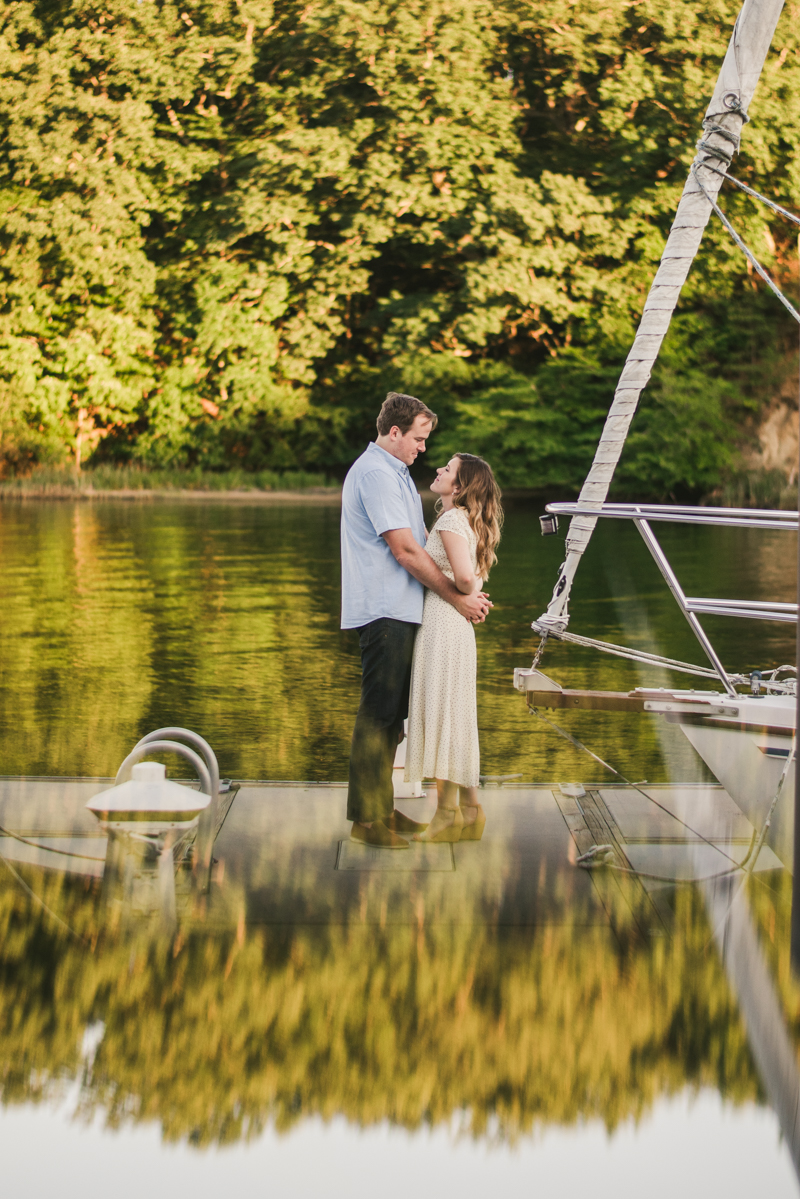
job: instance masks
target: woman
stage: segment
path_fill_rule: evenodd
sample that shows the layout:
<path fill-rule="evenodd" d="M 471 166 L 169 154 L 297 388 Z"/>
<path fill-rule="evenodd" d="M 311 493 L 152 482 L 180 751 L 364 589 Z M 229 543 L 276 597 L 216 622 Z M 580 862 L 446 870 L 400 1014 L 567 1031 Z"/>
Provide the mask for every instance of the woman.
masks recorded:
<path fill-rule="evenodd" d="M 439 806 L 427 829 L 413 838 L 425 842 L 450 842 L 481 839 L 486 818 L 477 798 L 480 765 L 476 697 L 476 645 L 473 625 L 432 591 L 426 591 L 422 623 L 416 639 L 413 659 L 405 772 L 406 781 L 435 777 Z M 430 489 L 437 495 L 437 510 L 441 512 L 428 538 L 426 550 L 435 562 L 465 595 L 482 589 L 495 558 L 502 520 L 501 494 L 489 465 L 479 457 L 459 453 L 440 469 Z"/>

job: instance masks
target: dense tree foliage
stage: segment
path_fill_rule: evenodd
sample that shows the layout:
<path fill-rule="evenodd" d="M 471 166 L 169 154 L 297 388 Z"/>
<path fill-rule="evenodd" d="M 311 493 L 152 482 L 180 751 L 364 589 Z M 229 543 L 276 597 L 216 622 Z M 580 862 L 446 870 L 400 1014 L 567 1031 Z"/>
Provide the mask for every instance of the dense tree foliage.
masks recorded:
<path fill-rule="evenodd" d="M 736 0 L 325 0 L 187 0 L 182 6 L 158 0 L 12 0 L 0 17 L 0 110 L 3 127 L 0 247 L 0 431 L 6 468 L 37 460 L 118 458 L 154 463 L 258 468 L 343 467 L 362 447 L 387 386 L 422 394 L 443 416 L 438 448 L 486 452 L 507 484 L 573 487 L 582 477 L 666 235 L 736 11 Z M 733 460 L 748 416 L 776 394 L 787 359 L 788 327 L 780 308 L 754 281 L 723 229 L 710 226 L 623 462 L 622 485 L 663 492 L 712 486 Z M 800 206 L 798 13 L 792 2 L 784 12 L 747 128 L 738 173 L 788 205 Z M 793 240 L 763 209 L 727 188 L 723 200 L 762 259 L 785 282 L 797 277 Z"/>

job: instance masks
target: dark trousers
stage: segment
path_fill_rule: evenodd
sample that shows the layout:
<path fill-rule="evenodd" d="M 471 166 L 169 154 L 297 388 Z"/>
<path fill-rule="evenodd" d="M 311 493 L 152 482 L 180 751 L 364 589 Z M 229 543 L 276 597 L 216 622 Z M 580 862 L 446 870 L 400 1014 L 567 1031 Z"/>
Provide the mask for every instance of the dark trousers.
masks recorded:
<path fill-rule="evenodd" d="M 358 629 L 362 664 L 361 698 L 352 738 L 350 761 L 347 813 L 347 819 L 366 823 L 387 818 L 394 809 L 392 773 L 396 748 L 402 737 L 403 723 L 408 714 L 410 679 L 414 641 L 419 625 L 383 617 Z"/>

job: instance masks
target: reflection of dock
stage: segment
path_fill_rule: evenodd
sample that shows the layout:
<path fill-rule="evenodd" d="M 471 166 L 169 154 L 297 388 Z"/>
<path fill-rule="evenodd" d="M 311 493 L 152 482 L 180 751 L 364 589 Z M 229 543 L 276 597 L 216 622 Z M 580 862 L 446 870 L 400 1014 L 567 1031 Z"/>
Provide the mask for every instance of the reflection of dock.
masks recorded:
<path fill-rule="evenodd" d="M 113 779 L 93 778 L 0 778 L 0 825 L 5 831 L 0 836 L 0 855 L 7 861 L 73 874 L 102 878 L 108 838 L 98 829 L 96 820 L 85 806 L 90 798 L 112 783 Z"/>
<path fill-rule="evenodd" d="M 615 924 L 623 911 L 644 936 L 664 931 L 669 922 L 664 893 L 673 882 L 692 881 L 727 869 L 747 857 L 754 829 L 721 787 L 705 785 L 627 787 L 487 785 L 480 792 L 488 823 L 483 841 L 450 847 L 412 843 L 408 851 L 379 852 L 351 843 L 345 813 L 345 788 L 339 784 L 244 783 L 215 842 L 212 893 L 203 909 L 205 921 L 218 926 L 244 918 L 251 924 L 470 923 L 531 927 L 564 924 Z M 10 835 L 0 835 L 0 853 L 8 862 L 102 879 L 106 843 L 85 803 L 106 785 L 106 780 L 60 779 L 8 779 L 0 781 L 0 824 Z M 587 871 L 575 869 L 576 860 L 596 845 L 610 845 L 617 870 Z M 397 802 L 410 815 L 423 820 L 433 809 L 433 800 L 427 795 Z M 754 869 L 780 869 L 778 858 L 765 846 Z"/>

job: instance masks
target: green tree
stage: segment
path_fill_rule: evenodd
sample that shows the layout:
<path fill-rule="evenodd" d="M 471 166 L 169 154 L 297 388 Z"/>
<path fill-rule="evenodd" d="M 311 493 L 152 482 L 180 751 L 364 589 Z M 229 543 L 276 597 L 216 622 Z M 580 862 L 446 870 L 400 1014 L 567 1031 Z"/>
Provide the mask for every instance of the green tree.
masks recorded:
<path fill-rule="evenodd" d="M 658 260 L 735 15 L 734 3 L 643 0 L 637 4 L 561 0 L 329 0 L 187 0 L 187 4 L 13 0 L 0 17 L 0 111 L 4 186 L 0 198 L 0 453 L 9 467 L 65 454 L 220 467 L 346 466 L 370 433 L 383 386 L 430 388 L 425 397 L 443 409 L 443 437 L 494 455 L 501 480 L 572 488 L 579 482 Z M 710 225 L 666 346 L 670 363 L 644 398 L 661 416 L 642 416 L 626 456 L 624 487 L 667 491 L 708 488 L 732 464 L 750 418 L 787 366 L 788 324 L 720 227 Z M 796 159 L 800 80 L 796 8 L 788 5 L 752 111 L 737 171 L 791 206 L 800 206 L 800 171 Z M 777 221 L 741 194 L 726 190 L 724 203 L 765 262 L 784 282 L 793 276 L 791 240 Z M 714 402 L 671 460 L 653 474 L 668 411 L 692 414 L 701 376 L 721 379 Z"/>

